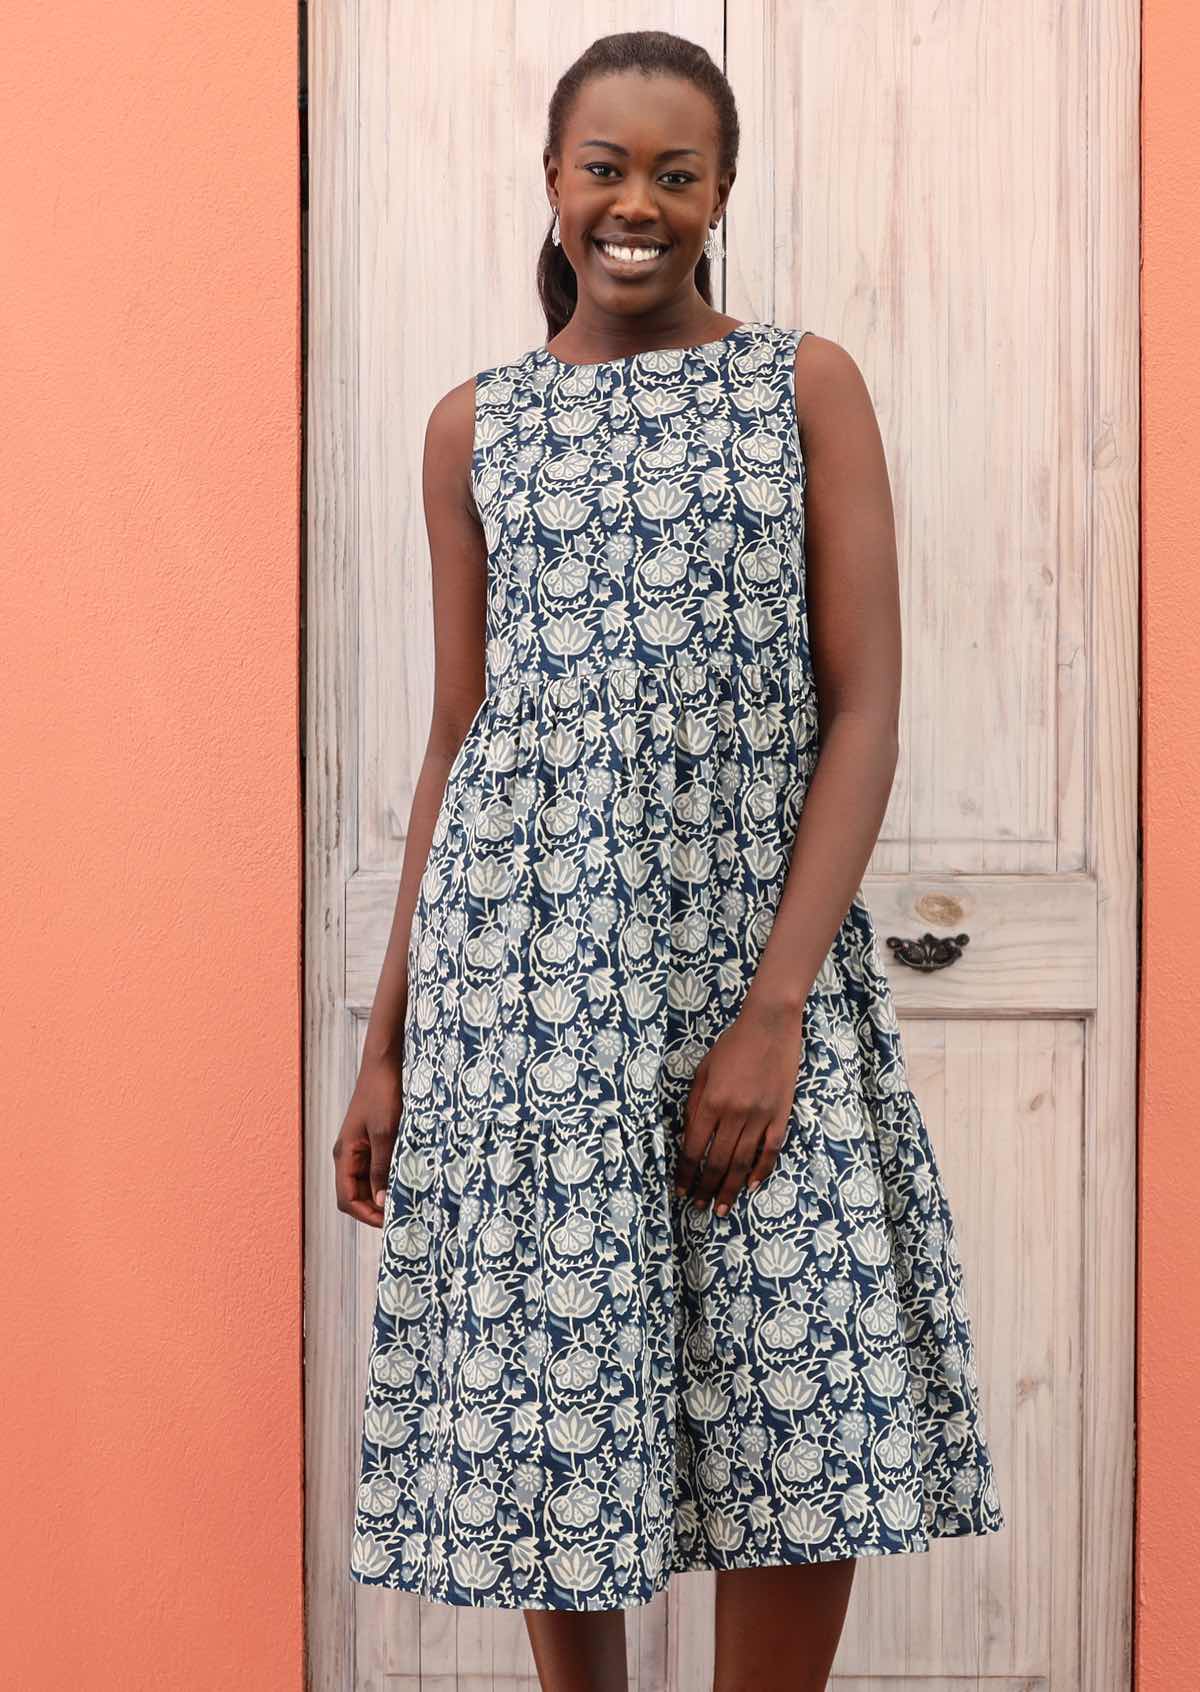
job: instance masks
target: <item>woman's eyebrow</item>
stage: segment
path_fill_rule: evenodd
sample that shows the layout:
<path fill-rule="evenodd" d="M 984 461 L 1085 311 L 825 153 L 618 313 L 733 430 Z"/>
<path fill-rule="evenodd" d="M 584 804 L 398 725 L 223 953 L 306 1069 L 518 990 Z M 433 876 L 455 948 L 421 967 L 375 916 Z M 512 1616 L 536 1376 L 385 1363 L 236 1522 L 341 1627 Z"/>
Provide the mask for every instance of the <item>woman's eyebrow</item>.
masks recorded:
<path fill-rule="evenodd" d="M 629 157 L 629 149 L 619 144 L 599 139 L 590 139 L 579 142 L 580 147 L 594 146 L 608 149 L 625 157 Z M 700 156 L 700 150 L 688 147 L 679 147 L 671 149 L 667 149 L 655 155 L 655 163 L 670 157 L 688 155 Z"/>

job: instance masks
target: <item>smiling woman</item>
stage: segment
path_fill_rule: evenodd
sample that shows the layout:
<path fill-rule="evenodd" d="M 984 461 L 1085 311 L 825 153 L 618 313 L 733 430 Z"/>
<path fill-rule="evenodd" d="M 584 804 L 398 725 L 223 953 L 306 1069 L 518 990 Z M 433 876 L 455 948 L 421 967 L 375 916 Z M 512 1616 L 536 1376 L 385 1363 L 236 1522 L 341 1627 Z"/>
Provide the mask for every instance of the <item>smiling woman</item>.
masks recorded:
<path fill-rule="evenodd" d="M 351 1574 L 452 1604 L 525 1608 L 541 1673 L 590 1636 L 598 1654 L 612 1636 L 565 1631 L 548 1612 L 617 1611 L 652 1600 L 676 1571 L 720 1570 L 718 1685 L 824 1686 L 858 1558 L 927 1551 L 933 1539 L 992 1533 L 1004 1524 L 982 1418 L 961 1260 L 933 1149 L 908 1077 L 895 1007 L 861 884 L 894 773 L 899 655 L 895 543 L 886 467 L 869 396 L 850 355 L 798 327 L 732 319 L 713 309 L 707 245 L 734 184 L 738 124 L 729 85 L 703 49 L 658 31 L 603 38 L 564 77 L 553 97 L 543 170 L 556 218 L 538 269 L 549 339 L 444 396 L 429 423 L 427 477 L 442 697 L 461 703 L 477 670 L 485 690 L 432 811 L 408 830 L 425 855 L 395 924 L 365 1044 L 364 1074 L 337 1146 L 343 1208 L 383 1229 Z M 381 1136 L 379 1100 L 401 1101 Z"/>

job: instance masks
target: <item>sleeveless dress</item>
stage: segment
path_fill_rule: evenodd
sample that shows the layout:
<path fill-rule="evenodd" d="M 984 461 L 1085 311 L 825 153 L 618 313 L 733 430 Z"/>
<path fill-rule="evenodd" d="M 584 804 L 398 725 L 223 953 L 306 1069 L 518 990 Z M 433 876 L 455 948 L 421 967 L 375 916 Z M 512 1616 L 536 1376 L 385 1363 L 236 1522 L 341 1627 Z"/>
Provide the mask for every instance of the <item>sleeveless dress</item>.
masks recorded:
<path fill-rule="evenodd" d="M 390 1170 L 366 1385 L 350 1576 L 454 1605 L 589 1610 L 645 1604 L 678 1572 L 925 1551 L 934 1538 L 994 1532 L 1005 1524 L 986 1440 L 960 1256 L 934 1153 L 907 1075 L 890 987 L 860 887 L 806 999 L 804 1049 L 787 1136 L 769 1177 L 722 1216 L 673 1193 L 674 1153 L 695 1066 L 737 1012 L 771 928 L 819 741 L 804 580 L 804 469 L 793 390 L 798 331 L 753 321 L 710 343 L 573 366 L 542 347 L 477 375 L 471 486 L 487 541 L 486 694 L 451 767 L 413 917 L 404 1039 L 404 1102 Z"/>

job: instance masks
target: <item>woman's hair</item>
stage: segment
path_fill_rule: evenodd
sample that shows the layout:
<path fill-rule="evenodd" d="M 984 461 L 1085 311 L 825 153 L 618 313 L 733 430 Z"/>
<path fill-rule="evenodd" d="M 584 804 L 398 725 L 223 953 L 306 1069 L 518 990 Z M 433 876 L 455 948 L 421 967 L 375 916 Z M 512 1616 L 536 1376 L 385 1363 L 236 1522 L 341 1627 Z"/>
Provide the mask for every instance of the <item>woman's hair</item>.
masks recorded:
<path fill-rule="evenodd" d="M 718 172 L 735 169 L 739 142 L 739 124 L 733 92 L 725 76 L 702 46 L 665 31 L 645 30 L 607 35 L 596 40 L 571 64 L 558 81 L 548 107 L 546 148 L 560 156 L 566 123 L 578 93 L 591 77 L 636 70 L 646 75 L 669 74 L 688 79 L 711 100 L 716 113 L 719 144 Z M 550 340 L 570 320 L 577 298 L 577 279 L 563 247 L 554 243 L 548 230 L 538 259 L 537 286 Z M 695 269 L 696 288 L 707 304 L 713 304 L 709 258 L 705 252 Z"/>

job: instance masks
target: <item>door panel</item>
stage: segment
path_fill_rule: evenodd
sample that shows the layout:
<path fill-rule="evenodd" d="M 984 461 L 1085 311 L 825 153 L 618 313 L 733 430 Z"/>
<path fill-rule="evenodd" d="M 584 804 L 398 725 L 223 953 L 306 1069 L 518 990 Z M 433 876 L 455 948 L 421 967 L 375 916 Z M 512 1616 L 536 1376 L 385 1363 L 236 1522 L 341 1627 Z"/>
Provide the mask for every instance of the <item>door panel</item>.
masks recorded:
<path fill-rule="evenodd" d="M 1132 1482 L 1137 856 L 1138 10 L 1133 0 L 1032 0 L 1007 10 L 976 0 L 755 0 L 556 10 L 537 2 L 310 0 L 307 641 L 307 1487 L 311 1686 L 321 1692 L 504 1692 L 538 1684 L 521 1613 L 458 1609 L 351 1583 L 346 1573 L 360 1406 L 380 1241 L 333 1208 L 329 1149 L 348 1100 L 383 953 L 432 696 L 432 622 L 420 480 L 425 420 L 439 396 L 474 373 L 543 342 L 533 269 L 548 218 L 539 164 L 553 80 L 596 33 L 653 25 L 699 40 L 730 74 L 741 118 L 741 157 L 727 224 L 723 309 L 838 339 L 863 369 L 880 421 L 892 480 L 901 570 L 905 662 L 900 766 L 864 888 L 888 956 L 910 1067 L 956 1218 L 1006 1530 L 981 1540 L 937 1541 L 926 1556 L 862 1559 L 831 1685 L 843 1692 L 954 1692 L 984 1678 L 998 1692 L 1116 1692 L 1129 1684 Z M 626 1619 L 631 1688 L 708 1692 L 712 1673 L 714 1576 L 692 1573 Z M 955 961 L 924 971 L 900 961 L 923 937 L 964 938 Z"/>

